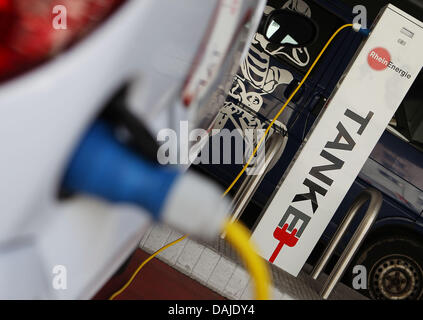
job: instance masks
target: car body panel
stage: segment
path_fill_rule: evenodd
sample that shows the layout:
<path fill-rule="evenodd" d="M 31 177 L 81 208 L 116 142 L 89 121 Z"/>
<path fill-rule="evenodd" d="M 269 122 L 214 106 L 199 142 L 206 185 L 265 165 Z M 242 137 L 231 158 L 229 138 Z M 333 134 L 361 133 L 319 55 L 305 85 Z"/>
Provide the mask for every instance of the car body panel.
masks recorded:
<path fill-rule="evenodd" d="M 189 108 L 182 107 L 181 92 L 194 63 L 207 63 L 207 59 L 197 59 L 209 29 L 228 27 L 213 24 L 213 18 L 220 9 L 233 11 L 235 19 L 232 29 L 225 32 L 235 35 L 224 56 L 237 65 L 248 39 L 239 38 L 236 31 L 250 20 L 252 30 L 257 27 L 264 4 L 263 0 L 224 1 L 220 0 L 186 0 L 180 1 L 128 0 L 95 30 L 70 48 L 39 66 L 0 85 L 0 144 L 3 158 L 0 164 L 0 206 L 2 211 L 0 227 L 0 297 L 6 299 L 89 299 L 104 283 L 136 247 L 151 221 L 148 212 L 141 209 L 116 207 L 102 201 L 77 197 L 71 201 L 61 201 L 58 197 L 61 181 L 71 156 L 79 141 L 113 96 L 125 85 L 136 83 L 131 89 L 137 103 L 128 102 L 134 113 L 142 117 L 142 110 L 147 110 L 150 117 L 142 119 L 152 133 L 189 117 Z M 56 265 L 65 265 L 69 273 L 69 290 L 57 290 L 51 285 Z M 218 80 L 229 71 L 222 68 L 218 73 Z M 180 111 L 181 118 L 168 110 Z M 215 90 L 206 92 L 205 96 L 210 96 Z"/>

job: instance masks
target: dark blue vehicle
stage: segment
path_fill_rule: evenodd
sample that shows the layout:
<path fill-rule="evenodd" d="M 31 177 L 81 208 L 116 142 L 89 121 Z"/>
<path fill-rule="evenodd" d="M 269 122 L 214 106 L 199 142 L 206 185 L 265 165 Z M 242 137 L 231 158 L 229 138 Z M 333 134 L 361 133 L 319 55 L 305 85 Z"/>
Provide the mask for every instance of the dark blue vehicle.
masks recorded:
<path fill-rule="evenodd" d="M 363 189 L 371 187 L 381 190 L 384 200 L 377 220 L 351 265 L 365 265 L 368 273 L 368 289 L 362 292 L 374 299 L 421 299 L 423 294 L 423 109 L 422 74 L 420 74 L 343 201 L 321 239 L 321 244 L 327 244 L 351 204 Z M 269 0 L 263 20 L 273 9 L 290 9 L 311 17 L 319 27 L 318 40 L 306 48 L 278 47 L 266 41 L 263 35 L 256 34 L 249 53 L 234 80 L 232 89 L 221 112 L 220 126 L 230 129 L 261 128 L 266 127 L 300 81 L 328 39 L 339 26 L 352 21 L 353 11 L 351 6 L 340 0 Z M 362 41 L 362 35 L 346 30 L 337 37 L 302 88 L 288 106 L 275 125 L 275 130 L 283 135 L 288 135 L 288 141 L 280 159 L 264 179 L 241 218 L 247 226 L 252 227 L 280 181 L 284 173 Z M 213 177 L 223 185 L 228 187 L 243 166 L 230 164 L 200 164 L 196 168 Z M 319 244 L 308 259 L 312 263 L 322 250 Z M 347 234 L 338 250 L 342 251 L 351 234 Z M 343 278 L 351 285 L 351 268 Z M 234 189 L 241 185 L 240 181 Z"/>

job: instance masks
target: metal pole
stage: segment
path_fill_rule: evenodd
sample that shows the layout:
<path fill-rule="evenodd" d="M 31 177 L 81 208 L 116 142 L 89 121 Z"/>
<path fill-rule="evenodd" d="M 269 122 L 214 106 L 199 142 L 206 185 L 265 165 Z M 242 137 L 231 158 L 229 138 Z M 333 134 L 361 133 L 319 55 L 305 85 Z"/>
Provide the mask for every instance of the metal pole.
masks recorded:
<path fill-rule="evenodd" d="M 374 189 L 366 189 L 359 195 L 347 213 L 324 253 L 316 265 L 312 273 L 313 279 L 317 279 L 325 267 L 352 220 L 361 207 L 370 199 L 370 204 L 362 221 L 345 249 L 328 278 L 320 294 L 325 299 L 327 299 L 347 268 L 351 260 L 363 241 L 374 222 L 379 212 L 383 199 L 382 194 L 378 191 Z"/>
<path fill-rule="evenodd" d="M 280 135 L 276 130 L 274 132 L 265 143 L 266 143 L 266 152 L 264 164 L 260 174 L 251 175 L 247 175 L 233 199 L 231 206 L 232 210 L 231 211 L 232 215 L 230 219 L 231 222 L 238 220 L 241 215 L 244 211 L 265 176 L 277 162 L 283 152 L 287 142 L 287 136 Z M 221 234 L 221 238 L 225 238 L 225 234 Z"/>

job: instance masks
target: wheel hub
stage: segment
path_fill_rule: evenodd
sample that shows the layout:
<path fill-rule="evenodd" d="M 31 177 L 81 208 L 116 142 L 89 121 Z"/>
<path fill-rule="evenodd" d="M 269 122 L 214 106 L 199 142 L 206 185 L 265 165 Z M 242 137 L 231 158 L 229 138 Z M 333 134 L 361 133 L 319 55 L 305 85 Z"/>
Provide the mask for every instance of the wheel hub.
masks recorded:
<path fill-rule="evenodd" d="M 414 261 L 407 257 L 403 256 L 390 256 L 384 258 L 378 263 L 375 266 L 371 273 L 371 282 L 370 291 L 372 298 L 377 299 L 403 300 L 404 299 L 418 299 L 422 291 L 422 273 L 418 265 Z"/>

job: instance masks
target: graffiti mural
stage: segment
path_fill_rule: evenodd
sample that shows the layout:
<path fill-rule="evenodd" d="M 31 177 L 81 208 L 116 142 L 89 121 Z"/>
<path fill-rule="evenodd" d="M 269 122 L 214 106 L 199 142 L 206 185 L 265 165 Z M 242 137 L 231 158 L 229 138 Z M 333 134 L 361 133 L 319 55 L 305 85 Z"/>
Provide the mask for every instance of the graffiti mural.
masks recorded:
<path fill-rule="evenodd" d="M 269 43 L 262 34 L 256 33 L 254 37 L 248 53 L 241 65 L 240 70 L 234 79 L 232 87 L 229 93 L 230 100 L 235 100 L 235 103 L 231 101 L 226 101 L 215 122 L 214 129 L 222 129 L 229 126 L 234 128 L 243 132 L 247 129 L 251 129 L 258 130 L 266 128 L 266 123 L 260 120 L 254 113 L 259 113 L 264 104 L 263 96 L 273 93 L 279 86 L 283 85 L 287 86 L 294 80 L 294 76 L 290 71 L 271 64 L 271 56 L 287 59 L 297 66 L 302 67 L 307 66 L 310 62 L 310 55 L 307 48 L 296 48 L 280 46 Z M 286 1 L 269 1 L 268 5 L 265 9 L 264 14 L 269 15 L 272 11 L 280 9 L 286 9 L 295 11 L 305 15 L 311 18 L 311 9 L 307 3 L 302 0 L 288 0 Z M 251 154 L 257 142 L 257 138 L 250 138 L 246 135 L 244 135 L 246 146 L 251 147 L 246 149 L 246 154 Z M 274 124 L 283 130 L 286 130 L 286 126 L 278 120 Z M 270 137 L 273 133 L 272 129 L 267 137 Z M 251 109 L 247 112 L 244 108 Z"/>
<path fill-rule="evenodd" d="M 293 63 L 301 67 L 307 66 L 310 62 L 310 55 L 307 48 L 296 48 L 279 46 L 269 43 L 262 34 L 256 33 L 249 51 L 241 66 L 239 74 L 234 80 L 234 84 L 230 91 L 229 95 L 255 112 L 258 112 L 263 105 L 263 95 L 270 94 L 280 85 L 288 85 L 294 78 L 290 71 L 271 65 L 270 56 L 289 59 Z M 273 11 L 279 9 L 286 9 L 295 11 L 311 17 L 311 10 L 307 3 L 302 0 L 288 0 L 275 7 L 269 6 L 265 8 L 265 15 L 269 15 Z M 246 91 L 245 80 L 253 87 L 254 91 Z"/>

